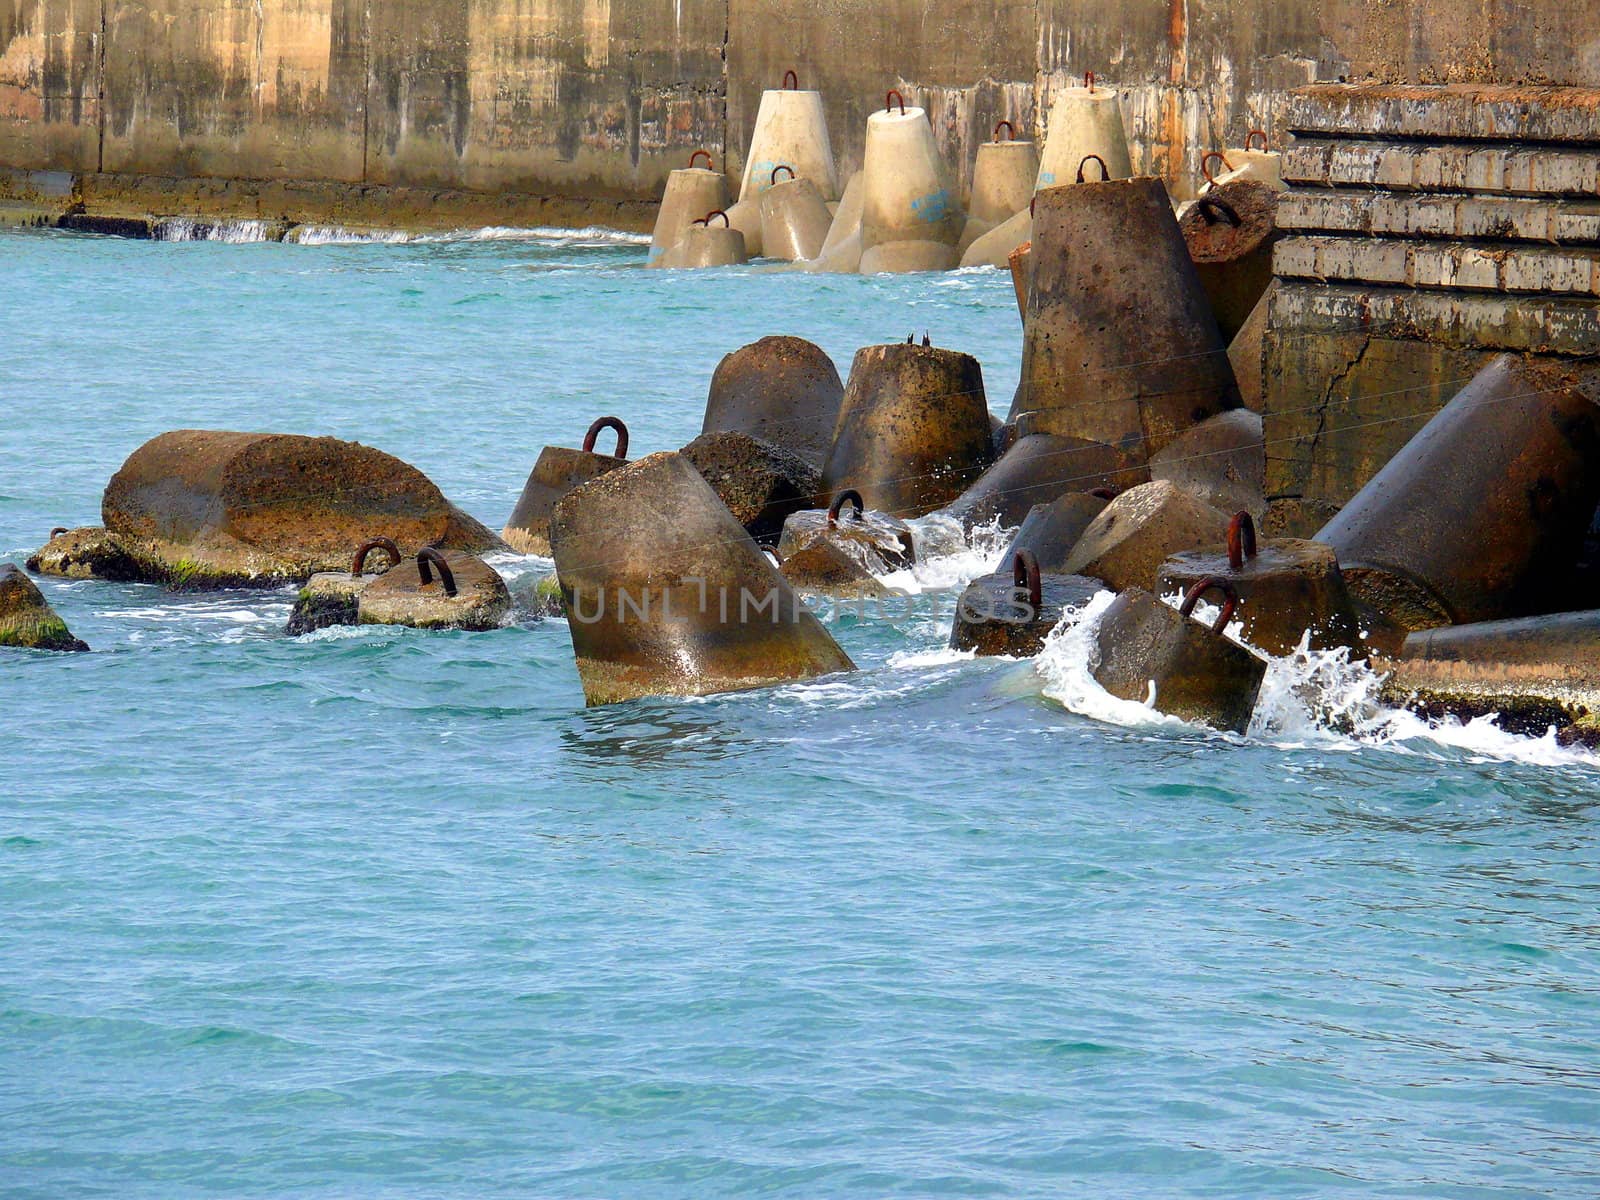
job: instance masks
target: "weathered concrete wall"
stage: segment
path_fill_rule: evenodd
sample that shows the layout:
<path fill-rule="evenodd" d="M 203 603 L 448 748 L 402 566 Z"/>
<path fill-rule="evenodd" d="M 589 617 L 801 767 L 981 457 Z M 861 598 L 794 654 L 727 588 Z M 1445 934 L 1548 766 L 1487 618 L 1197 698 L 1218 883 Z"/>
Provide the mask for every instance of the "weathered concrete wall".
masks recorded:
<path fill-rule="evenodd" d="M 1296 139 L 1282 166 L 1290 191 L 1280 199 L 1274 267 L 1278 279 L 1264 342 L 1264 406 L 1270 527 L 1307 536 L 1317 530 L 1495 354 L 1504 351 L 1588 362 L 1600 351 L 1600 89 L 1459 85 L 1444 87 L 1319 85 L 1292 96 L 1285 117 Z"/>
<path fill-rule="evenodd" d="M 664 0 L 30 0 L 0 0 L 0 165 L 19 168 L 258 180 L 316 180 L 401 186 L 547 192 L 603 197 L 644 197 L 696 146 L 723 141 L 725 7 Z"/>
<path fill-rule="evenodd" d="M 149 176 L 290 180 L 653 201 L 667 171 L 703 145 L 738 168 L 763 87 L 778 86 L 787 67 L 826 94 L 833 142 L 846 171 L 859 164 L 866 116 L 893 86 L 928 106 L 950 156 L 969 172 L 974 149 L 1002 118 L 1037 129 L 1053 86 L 1090 70 L 1121 91 L 1138 161 L 1185 189 L 1204 153 L 1263 125 L 1278 139 L 1285 90 L 1317 79 L 1362 78 L 1396 82 L 1489 81 L 1600 85 L 1600 4 L 1588 0 L 974 0 L 315 0 L 0 0 L 0 166 Z"/>

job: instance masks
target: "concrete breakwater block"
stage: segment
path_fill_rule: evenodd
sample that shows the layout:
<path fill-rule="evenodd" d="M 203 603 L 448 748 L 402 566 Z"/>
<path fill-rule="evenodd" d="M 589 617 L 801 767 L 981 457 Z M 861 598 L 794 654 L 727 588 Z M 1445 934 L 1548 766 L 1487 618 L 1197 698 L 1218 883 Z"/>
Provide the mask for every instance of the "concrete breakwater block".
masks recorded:
<path fill-rule="evenodd" d="M 1384 700 L 1434 717 L 1451 716 L 1464 720 L 1495 715 L 1502 729 L 1537 737 L 1556 725 L 1570 739 L 1594 746 L 1600 723 L 1600 612 L 1586 611 L 1461 625 L 1411 633 L 1395 656 L 1375 660 L 1374 667 L 1388 675 L 1383 687 Z"/>
<path fill-rule="evenodd" d="M 705 151 L 695 151 L 690 167 L 670 171 L 652 235 L 650 261 L 654 263 L 676 246 L 693 221 L 715 211 L 728 209 L 730 201 L 726 180 L 722 173 L 713 169 L 711 155 Z M 706 167 L 694 167 L 694 159 L 705 158 Z"/>
<path fill-rule="evenodd" d="M 863 348 L 855 355 L 823 476 L 824 489 L 830 494 L 852 489 L 861 495 L 866 506 L 902 518 L 920 516 L 951 503 L 979 477 L 992 459 L 991 427 L 980 365 L 972 356 L 938 348 L 897 343 Z"/>
<path fill-rule="evenodd" d="M 400 625 L 423 629 L 456 629 L 480 631 L 501 627 L 509 616 L 513 600 L 502 577 L 479 558 L 457 552 L 446 553 L 427 547 L 366 584 L 357 595 L 357 623 Z"/>
<path fill-rule="evenodd" d="M 1149 473 L 1152 479 L 1171 481 L 1221 511 L 1246 510 L 1257 516 L 1266 508 L 1264 494 L 1266 463 L 1262 417 L 1242 407 L 1207 419 L 1179 436 L 1150 458 Z"/>
<path fill-rule="evenodd" d="M 1026 324 L 1029 294 L 1032 284 L 1033 257 L 1032 236 L 1032 215 L 1030 211 L 1028 239 L 1024 241 L 1007 255 L 1007 266 L 1011 274 L 1014 290 L 1020 315 Z M 1022 389 L 1019 384 L 1018 396 L 1022 396 Z"/>
<path fill-rule="evenodd" d="M 793 171 L 785 166 L 790 177 L 774 183 L 760 198 L 763 256 L 784 261 L 804 261 L 816 258 L 824 245 L 833 219 L 820 192 L 810 179 L 795 177 Z"/>
<path fill-rule="evenodd" d="M 821 348 L 799 337 L 769 336 L 735 350 L 722 359 L 712 376 L 701 433 L 734 432 L 746 434 L 792 453 L 821 469 L 828 455 L 845 389 L 832 360 Z"/>
<path fill-rule="evenodd" d="M 1266 663 L 1222 633 L 1234 614 L 1238 602 L 1228 586 L 1209 579 L 1191 590 L 1177 611 L 1143 588 L 1130 588 L 1117 597 L 1102 615 L 1096 632 L 1098 656 L 1091 673 L 1108 693 L 1126 700 L 1151 704 L 1158 712 L 1228 731 L 1246 733 L 1265 673 Z M 1224 603 L 1216 622 L 1206 627 L 1190 615 L 1205 591 L 1222 591 Z"/>
<path fill-rule="evenodd" d="M 548 526 L 555 504 L 579 484 L 626 464 L 629 441 L 626 425 L 617 417 L 602 417 L 595 420 L 587 431 L 580 448 L 546 446 L 539 455 L 515 507 L 502 532 L 502 537 L 513 549 L 526 554 L 548 555 L 550 551 Z M 609 429 L 615 434 L 614 453 L 608 455 L 597 452 L 599 435 Z"/>
<path fill-rule="evenodd" d="M 679 453 L 656 453 L 582 485 L 558 503 L 551 525 L 551 542 L 586 702 L 596 706 L 649 695 L 699 695 L 752 688 L 854 669 L 853 664 L 695 469 Z"/>
<path fill-rule="evenodd" d="M 964 268 L 985 265 L 1000 268 L 1009 268 L 1014 255 L 1032 239 L 1032 213 L 1025 207 L 1018 212 L 991 227 L 972 240 L 964 249 L 959 265 Z M 1025 308 L 1025 292 L 1019 295 L 1019 307 Z"/>
<path fill-rule="evenodd" d="M 994 520 L 1006 528 L 1020 525 L 1034 506 L 1049 503 L 1066 494 L 1100 488 L 1121 489 L 1149 482 L 1149 471 L 1111 447 L 1072 438 L 1035 433 L 1020 437 L 946 511 L 968 528 Z"/>
<path fill-rule="evenodd" d="M 1214 187 L 1188 208 L 1179 225 L 1224 340 L 1232 342 L 1273 279 L 1273 248 L 1279 237 L 1275 216 L 1278 191 L 1269 185 L 1255 181 L 1241 180 Z"/>
<path fill-rule="evenodd" d="M 979 656 L 1031 657 L 1040 653 L 1050 632 L 1060 623 L 1068 609 L 1080 609 L 1103 588 L 1099 581 L 1081 576 L 1042 572 L 1034 556 L 1026 550 L 1012 556 L 1012 568 L 975 579 L 965 587 L 959 600 L 949 645 L 956 650 L 972 650 Z"/>
<path fill-rule="evenodd" d="M 746 233 L 733 223 L 731 211 L 717 210 L 695 219 L 682 234 L 675 246 L 647 265 L 675 269 L 695 269 L 746 264 L 751 254 Z"/>
<path fill-rule="evenodd" d="M 1161 180 L 1144 178 L 1051 187 L 1037 193 L 1033 225 L 1033 266 L 1025 322 L 1021 393 L 1012 417 L 1031 414 L 1034 430 L 1119 446 L 1142 463 L 1196 423 L 1242 404 L 1226 348 Z"/>
<path fill-rule="evenodd" d="M 909 526 L 887 514 L 864 510 L 859 494 L 848 489 L 835 496 L 827 510 L 810 509 L 794 513 L 785 523 L 776 553 L 784 577 L 801 590 L 836 596 L 880 596 L 888 593 L 877 577 L 915 565 L 916 557 L 915 542 Z"/>
<path fill-rule="evenodd" d="M 868 117 L 863 168 L 862 273 L 948 270 L 959 262 L 958 244 L 966 223 L 956 189 L 923 108 L 905 106 L 898 93 L 890 92 L 887 108 Z"/>
<path fill-rule="evenodd" d="M 1114 498 L 1086 529 L 1065 564 L 1065 572 L 1096 577 L 1116 591 L 1137 587 L 1152 591 L 1157 585 L 1162 565 L 1174 554 L 1225 544 L 1230 518 L 1169 482 L 1160 480 L 1134 488 Z"/>
<path fill-rule="evenodd" d="M 820 471 L 794 454 L 743 433 L 719 432 L 701 435 L 683 447 L 680 453 L 695 467 L 743 527 L 760 545 L 776 544 L 790 514 L 815 505 L 822 494 Z"/>
<path fill-rule="evenodd" d="M 1114 498 L 1115 493 L 1108 488 L 1093 491 L 1068 493 L 1048 504 L 1036 505 L 1030 510 L 1007 549 L 997 569 L 1002 574 L 1011 571 L 1017 554 L 1022 551 L 1031 552 L 1045 574 L 1065 574 L 1065 566 L 1086 530 Z"/>
<path fill-rule="evenodd" d="M 1107 178 L 1127 180 L 1133 173 L 1126 133 L 1117 90 L 1095 82 L 1091 74 L 1082 86 L 1052 89 L 1047 130 L 1039 168 L 1036 190 L 1071 184 L 1077 179 L 1081 163 L 1090 156 L 1096 156 L 1105 164 Z"/>
<path fill-rule="evenodd" d="M 786 76 L 784 82 L 796 85 L 762 91 L 740 185 L 739 202 L 758 201 L 764 191 L 773 186 L 772 174 L 779 165 L 791 167 L 796 177 L 810 179 L 826 202 L 840 198 L 838 178 L 820 91 L 798 88 L 798 77 Z"/>
<path fill-rule="evenodd" d="M 1026 210 L 1036 186 L 1039 160 L 1035 144 L 1030 140 L 999 139 L 1001 128 L 1010 129 L 1010 123 L 1003 121 L 995 129 L 996 140 L 980 144 L 975 159 L 969 209 L 970 217 L 986 223 L 991 228 Z"/>
<path fill-rule="evenodd" d="M 1559 608 L 1564 587 L 1570 583 L 1600 491 L 1600 373 L 1501 356 L 1484 369 L 1386 464 L 1314 539 L 1332 547 L 1355 596 L 1408 631 L 1533 614 Z"/>
<path fill-rule="evenodd" d="M 58 616 L 33 581 L 13 563 L 0 564 L 0 647 L 7 647 L 53 651 L 88 651 L 88 645 L 73 636 L 65 621 Z"/>
<path fill-rule="evenodd" d="M 1284 655 L 1294 650 L 1307 632 L 1309 648 L 1321 650 L 1360 645 L 1360 629 L 1357 613 L 1332 549 L 1316 542 L 1297 539 L 1278 539 L 1258 544 L 1253 521 L 1248 512 L 1238 512 L 1229 525 L 1226 553 L 1188 552 L 1175 555 L 1160 568 L 1158 593 L 1186 592 L 1209 577 L 1231 585 L 1239 600 L 1244 639 L 1270 655 Z"/>
<path fill-rule="evenodd" d="M 356 549 L 349 572 L 319 572 L 306 581 L 298 593 L 285 630 L 287 636 L 298 636 L 331 626 L 358 624 L 358 600 L 366 585 L 388 570 L 399 565 L 404 556 L 397 545 L 387 537 L 370 540 Z M 366 569 L 370 561 L 379 568 L 369 574 Z"/>
<path fill-rule="evenodd" d="M 48 542 L 25 561 L 26 569 L 37 574 L 74 579 L 98 579 L 107 581 L 136 582 L 146 579 L 147 569 L 110 531 L 100 527 L 81 527 L 74 529 L 59 528 L 53 531 Z"/>
<path fill-rule="evenodd" d="M 334 570 L 348 562 L 349 548 L 377 537 L 392 537 L 403 546 L 434 545 L 465 551 L 488 551 L 505 546 L 498 537 L 450 503 L 427 477 L 402 460 L 358 443 L 295 435 L 183 430 L 159 435 L 136 450 L 108 484 L 101 504 L 105 527 L 139 567 L 143 579 L 182 589 L 273 585 L 304 580 L 317 571 Z"/>

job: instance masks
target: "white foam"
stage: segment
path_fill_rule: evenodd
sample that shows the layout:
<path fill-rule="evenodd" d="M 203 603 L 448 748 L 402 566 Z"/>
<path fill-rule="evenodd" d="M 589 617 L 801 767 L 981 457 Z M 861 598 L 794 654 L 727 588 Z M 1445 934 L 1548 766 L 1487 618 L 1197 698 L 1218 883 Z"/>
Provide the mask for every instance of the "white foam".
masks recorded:
<path fill-rule="evenodd" d="M 1464 722 L 1450 718 L 1436 720 L 1385 705 L 1379 696 L 1384 677 L 1346 648 L 1313 651 L 1304 636 L 1298 648 L 1284 656 L 1264 656 L 1268 665 L 1246 739 L 1285 750 L 1313 748 L 1351 752 L 1376 747 L 1403 754 L 1466 756 L 1470 762 L 1502 761 L 1540 765 L 1600 765 L 1600 757 L 1580 747 L 1560 747 L 1552 730 L 1537 738 L 1508 733 L 1487 716 Z M 1034 665 L 1044 695 L 1075 713 L 1122 727 L 1185 727 L 1185 723 L 1143 704 L 1114 698 L 1095 682 L 1092 671 L 1097 659 L 1096 628 L 1114 597 L 1104 590 L 1052 632 Z M 1196 608 L 1196 618 L 1209 623 L 1219 610 L 1203 603 Z M 1239 626 L 1233 622 L 1226 632 L 1238 641 Z M 1233 736 L 1194 726 L 1219 738 L 1233 740 Z"/>
<path fill-rule="evenodd" d="M 973 579 L 993 572 L 1015 531 L 993 523 L 976 527 L 969 536 L 958 521 L 939 512 L 909 522 L 917 550 L 917 562 L 911 567 L 877 577 L 880 583 L 896 591 L 909 595 L 962 588 Z"/>
<path fill-rule="evenodd" d="M 210 219 L 187 217 L 171 217 L 158 222 L 154 229 L 154 240 L 174 242 L 208 241 L 235 244 L 261 243 L 276 240 L 275 235 L 281 227 L 261 220 L 237 219 Z"/>
<path fill-rule="evenodd" d="M 424 233 L 374 228 L 311 224 L 298 226 L 290 230 L 284 240 L 306 246 L 364 244 L 437 244 L 471 242 L 531 242 L 560 247 L 573 246 L 588 247 L 648 245 L 651 239 L 646 235 L 594 226 L 572 229 L 548 226 L 526 227 L 493 226 Z"/>

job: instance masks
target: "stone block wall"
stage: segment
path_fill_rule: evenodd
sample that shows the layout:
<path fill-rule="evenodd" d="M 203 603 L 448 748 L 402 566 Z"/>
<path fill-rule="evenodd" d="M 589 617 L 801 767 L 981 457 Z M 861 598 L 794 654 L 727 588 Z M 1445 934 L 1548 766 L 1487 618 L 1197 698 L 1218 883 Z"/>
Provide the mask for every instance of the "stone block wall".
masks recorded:
<path fill-rule="evenodd" d="M 1442 88 L 1391 86 L 1317 86 L 1293 95 L 1286 118 L 1295 138 L 1283 165 L 1290 191 L 1279 204 L 1279 225 L 1286 232 L 1273 257 L 1278 280 L 1265 341 L 1264 420 L 1274 527 L 1311 534 L 1493 356 L 1505 350 L 1566 359 L 1600 354 L 1600 89 L 1454 86 Z"/>

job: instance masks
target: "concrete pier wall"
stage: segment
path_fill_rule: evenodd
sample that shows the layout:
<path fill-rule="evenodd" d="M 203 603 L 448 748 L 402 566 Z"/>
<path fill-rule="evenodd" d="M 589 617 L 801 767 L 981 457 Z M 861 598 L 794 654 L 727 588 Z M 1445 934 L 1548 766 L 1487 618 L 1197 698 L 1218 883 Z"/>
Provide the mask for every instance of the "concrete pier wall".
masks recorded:
<path fill-rule="evenodd" d="M 1600 6 L 1588 0 L 974 0 L 527 0 L 0 0 L 0 166 L 107 176 L 101 195 L 137 194 L 158 180 L 303 182 L 310 209 L 335 197 L 358 201 L 374 187 L 592 201 L 626 213 L 654 201 L 667 172 L 704 145 L 737 171 L 763 87 L 777 86 L 788 67 L 825 94 L 834 144 L 845 171 L 860 161 L 866 116 L 893 86 L 928 106 L 946 151 L 969 172 L 974 150 L 1002 117 L 1037 130 L 1053 86 L 1091 71 L 1122 91 L 1137 161 L 1186 190 L 1203 154 L 1261 125 L 1278 138 L 1287 89 L 1318 80 L 1465 81 L 1600 85 Z M 237 201 L 239 188 L 217 184 L 218 203 Z"/>

